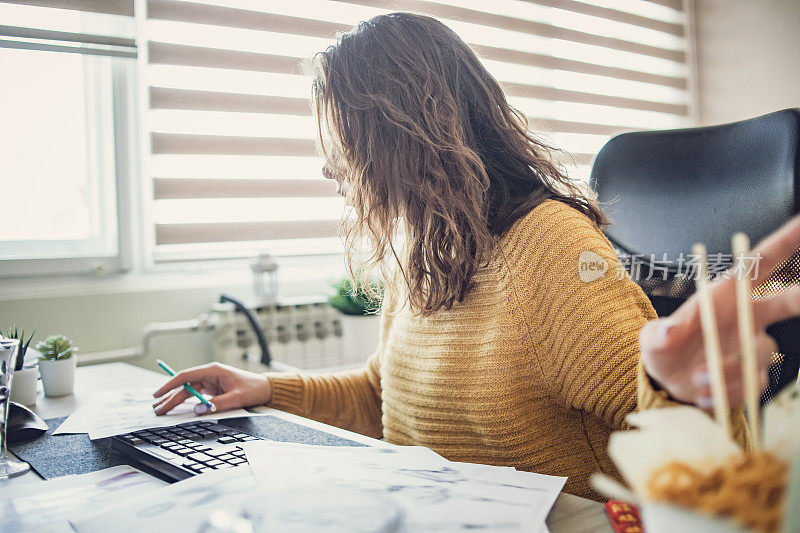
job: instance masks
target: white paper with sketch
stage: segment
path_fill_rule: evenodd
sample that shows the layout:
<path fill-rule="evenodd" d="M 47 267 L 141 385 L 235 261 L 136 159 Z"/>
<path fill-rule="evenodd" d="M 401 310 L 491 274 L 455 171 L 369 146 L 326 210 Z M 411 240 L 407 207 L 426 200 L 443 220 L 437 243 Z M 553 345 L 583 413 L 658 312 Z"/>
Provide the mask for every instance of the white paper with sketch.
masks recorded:
<path fill-rule="evenodd" d="M 179 533 L 200 531 L 213 511 L 236 505 L 254 494 L 256 487 L 254 479 L 248 467 L 244 465 L 236 468 L 208 472 L 173 484 L 137 498 L 133 498 L 126 502 L 103 508 L 93 514 L 88 513 L 70 522 L 79 533 L 107 533 L 112 523 L 114 533 L 149 531 L 153 532 L 166 531 Z"/>
<path fill-rule="evenodd" d="M 244 521 L 254 531 L 281 531 L 285 533 L 373 531 L 377 532 L 464 531 L 476 528 L 499 528 L 505 531 L 546 531 L 543 520 L 565 479 L 518 472 L 511 469 L 451 463 L 427 449 L 415 447 L 377 448 L 347 448 L 276 444 L 267 458 L 251 448 L 250 453 L 260 465 L 258 481 L 246 466 L 199 475 L 71 522 L 79 533 L 105 533 L 113 520 L 115 533 L 139 531 L 201 531 L 220 515 L 227 524 Z M 459 466 L 470 474 L 464 477 L 454 468 Z M 288 457 L 291 464 L 282 466 L 281 461 Z"/>
<path fill-rule="evenodd" d="M 2 519 L 0 531 L 24 531 L 73 532 L 67 520 L 79 517 L 114 504 L 128 500 L 164 487 L 168 484 L 129 466 L 118 466 L 91 473 L 57 478 L 40 483 L 35 483 L 9 488 L 0 494 L 0 515 Z"/>
<path fill-rule="evenodd" d="M 302 491 L 275 491 L 266 486 L 257 486 L 249 468 L 242 466 L 236 468 L 210 472 L 190 478 L 153 493 L 72 521 L 74 528 L 80 533 L 107 533 L 110 523 L 114 523 L 114 533 L 133 533 L 143 531 L 279 531 L 283 533 L 380 533 L 399 532 L 398 524 L 401 520 L 401 512 L 385 499 L 346 492 L 341 490 L 321 492 L 314 487 L 303 487 Z"/>
<path fill-rule="evenodd" d="M 304 486 L 318 489 L 347 490 L 385 498 L 401 509 L 404 516 L 403 531 L 463 531 L 477 529 L 512 531 L 534 531 L 544 528 L 545 520 L 567 478 L 542 475 L 483 465 L 465 465 L 448 461 L 425 449 L 400 447 L 383 449 L 308 446 L 259 441 L 244 444 L 250 466 L 258 484 L 280 492 L 300 489 Z M 315 517 L 308 516 L 309 524 Z"/>
<path fill-rule="evenodd" d="M 193 409 L 198 400 L 191 398 L 165 415 L 157 416 L 151 407 L 154 402 L 151 389 L 123 389 L 125 390 L 101 391 L 92 393 L 86 406 L 69 417 L 54 433 L 88 433 L 92 440 L 111 436 L 147 428 L 168 426 L 185 422 L 201 420 L 211 420 L 258 415 L 241 409 L 213 413 L 199 416 L 195 414 Z"/>

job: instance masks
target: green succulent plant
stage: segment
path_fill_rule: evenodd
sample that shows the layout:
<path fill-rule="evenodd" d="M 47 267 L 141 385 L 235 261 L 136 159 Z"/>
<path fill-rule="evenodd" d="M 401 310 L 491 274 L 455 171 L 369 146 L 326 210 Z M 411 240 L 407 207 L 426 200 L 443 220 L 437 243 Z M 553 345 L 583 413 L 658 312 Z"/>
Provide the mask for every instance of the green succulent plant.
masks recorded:
<path fill-rule="evenodd" d="M 35 334 L 35 329 L 25 341 L 25 333 L 24 329 L 19 331 L 16 325 L 12 328 L 9 328 L 5 336 L 6 338 L 19 340 L 19 346 L 14 367 L 15 371 L 22 370 L 24 363 L 24 359 L 28 348 Z"/>
<path fill-rule="evenodd" d="M 70 358 L 77 353 L 78 348 L 72 346 L 73 341 L 62 335 L 50 335 L 43 341 L 36 345 L 36 349 L 42 353 L 40 360 L 62 360 Z"/>
<path fill-rule="evenodd" d="M 383 284 L 379 281 L 371 278 L 368 283 L 363 282 L 359 277 L 355 287 L 350 277 L 345 277 L 336 283 L 332 284 L 335 292 L 329 296 L 329 301 L 330 305 L 344 314 L 356 316 L 374 314 L 379 310 L 380 304 L 380 297 L 383 292 Z"/>

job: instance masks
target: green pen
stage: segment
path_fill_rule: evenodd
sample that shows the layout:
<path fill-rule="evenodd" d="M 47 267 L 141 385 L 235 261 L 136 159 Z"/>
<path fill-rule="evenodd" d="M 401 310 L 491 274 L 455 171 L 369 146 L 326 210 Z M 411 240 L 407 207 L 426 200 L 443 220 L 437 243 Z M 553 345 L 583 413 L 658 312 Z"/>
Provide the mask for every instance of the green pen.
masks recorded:
<path fill-rule="evenodd" d="M 188 383 L 184 383 L 183 387 L 186 391 L 190 393 L 200 400 L 208 409 L 209 412 L 212 413 L 216 411 L 216 406 L 203 397 L 202 395 Z M 176 372 L 168 365 L 163 361 L 159 359 L 156 360 L 157 365 L 161 368 L 168 374 L 171 376 L 175 376 Z"/>

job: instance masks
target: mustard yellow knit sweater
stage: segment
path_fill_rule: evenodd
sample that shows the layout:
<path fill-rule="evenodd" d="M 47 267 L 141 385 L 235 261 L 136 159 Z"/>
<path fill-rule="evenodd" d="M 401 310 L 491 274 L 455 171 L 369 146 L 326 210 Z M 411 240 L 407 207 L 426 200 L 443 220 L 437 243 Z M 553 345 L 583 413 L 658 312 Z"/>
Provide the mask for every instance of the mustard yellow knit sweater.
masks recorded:
<path fill-rule="evenodd" d="M 616 276 L 619 264 L 610 243 L 587 217 L 562 203 L 548 200 L 515 223 L 497 242 L 491 261 L 475 275 L 473 288 L 463 301 L 430 317 L 415 316 L 404 303 L 400 286 L 388 289 L 382 314 L 381 341 L 364 369 L 330 374 L 269 374 L 274 390 L 270 406 L 397 444 L 426 446 L 452 460 L 510 466 L 529 471 L 569 477 L 565 491 L 594 498 L 587 479 L 594 472 L 616 473 L 605 452 L 610 431 L 621 427 L 626 414 L 637 408 L 648 408 L 670 403 L 663 392 L 654 391 L 639 362 L 638 333 L 645 322 L 657 316 L 640 288 L 626 276 Z M 608 272 L 598 280 L 586 282 L 579 277 L 579 257 L 583 251 L 592 251 L 609 263 Z"/>

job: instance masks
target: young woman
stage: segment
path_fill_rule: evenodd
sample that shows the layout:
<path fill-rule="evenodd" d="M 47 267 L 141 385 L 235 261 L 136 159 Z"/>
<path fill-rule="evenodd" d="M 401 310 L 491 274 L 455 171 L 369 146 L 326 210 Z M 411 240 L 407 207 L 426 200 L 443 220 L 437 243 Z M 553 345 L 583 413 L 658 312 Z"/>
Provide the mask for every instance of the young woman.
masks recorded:
<path fill-rule="evenodd" d="M 156 398 L 178 389 L 155 404 L 156 413 L 164 414 L 189 397 L 180 387 L 186 381 L 210 394 L 219 409 L 264 404 L 395 443 L 428 446 L 449 459 L 493 464 L 570 477 L 565 489 L 577 495 L 594 496 L 587 482 L 591 472 L 614 473 L 605 451 L 610 431 L 622 427 L 626 413 L 679 401 L 708 406 L 709 398 L 696 300 L 691 299 L 668 320 L 658 320 L 645 294 L 627 277 L 614 275 L 619 264 L 601 229 L 606 220 L 596 202 L 563 174 L 548 147 L 529 133 L 523 116 L 509 106 L 499 85 L 459 36 L 433 18 L 397 12 L 365 21 L 314 58 L 316 108 L 327 162 L 324 174 L 338 181 L 357 217 L 346 238 L 350 250 L 366 237 L 372 244 L 371 265 L 379 265 L 389 280 L 383 305 L 381 341 L 364 369 L 332 374 L 254 374 L 216 363 L 182 371 L 155 393 Z M 713 285 L 732 400 L 740 403 L 733 281 Z M 797 291 L 759 302 L 755 308 L 763 366 L 776 346 L 763 330 L 769 323 L 800 313 L 800 296 Z M 800 246 L 800 219 L 796 219 L 760 246 L 762 274 Z M 607 275 L 586 283 L 577 275 L 580 255 L 591 250 L 610 264 Z M 403 246 L 393 244 L 399 231 L 405 236 Z"/>

